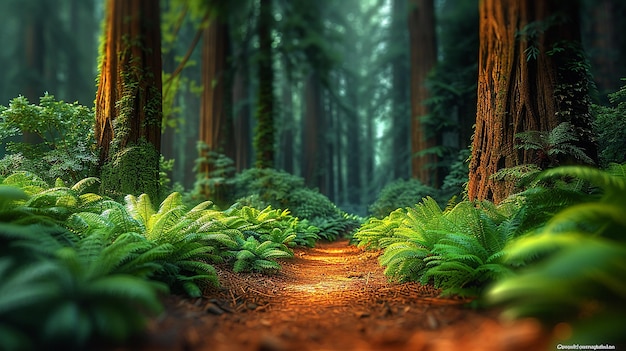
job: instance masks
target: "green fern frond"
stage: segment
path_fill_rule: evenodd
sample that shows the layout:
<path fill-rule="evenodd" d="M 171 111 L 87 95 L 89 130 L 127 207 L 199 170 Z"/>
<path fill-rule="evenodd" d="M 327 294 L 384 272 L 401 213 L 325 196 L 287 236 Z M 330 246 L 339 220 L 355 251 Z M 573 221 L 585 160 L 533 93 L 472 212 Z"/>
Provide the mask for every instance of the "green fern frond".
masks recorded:
<path fill-rule="evenodd" d="M 209 201 L 205 201 L 199 204 L 194 207 L 189 211 L 190 213 L 201 212 L 208 209 L 209 207 L 213 206 L 213 202 Z"/>
<path fill-rule="evenodd" d="M 0 213 L 4 212 L 10 209 L 13 209 L 30 198 L 22 189 L 16 187 L 2 184 L 0 187 Z"/>
<path fill-rule="evenodd" d="M 575 177 L 587 181 L 592 184 L 601 188 L 607 194 L 617 191 L 617 192 L 626 190 L 626 178 L 621 177 L 617 177 L 608 172 L 603 171 L 592 167 L 580 166 L 564 166 L 543 171 L 538 180 L 545 180 L 557 177 Z"/>
<path fill-rule="evenodd" d="M 291 253 L 278 249 L 268 249 L 268 250 L 261 251 L 259 256 L 266 260 L 275 259 L 285 258 L 289 258 L 293 257 Z"/>
<path fill-rule="evenodd" d="M 568 122 L 562 122 L 553 129 L 547 134 L 547 139 L 548 145 L 562 145 L 574 142 L 578 140 L 574 132 L 574 128 L 572 124 Z"/>
<path fill-rule="evenodd" d="M 81 180 L 75 183 L 71 188 L 71 190 L 76 192 L 77 193 L 82 195 L 83 193 L 91 187 L 98 183 L 100 183 L 100 179 L 95 177 L 89 177 Z"/>
<path fill-rule="evenodd" d="M 252 251 L 247 250 L 243 249 L 245 250 L 239 250 L 236 255 L 237 260 L 245 261 L 247 260 L 251 260 L 257 257 L 256 256 Z"/>
<path fill-rule="evenodd" d="M 136 220 L 141 223 L 142 223 L 146 228 L 151 216 L 155 214 L 155 211 L 151 202 L 149 195 L 145 194 L 141 194 L 138 198 L 132 195 L 127 195 L 124 199 L 126 204 L 126 208 L 129 214 Z"/>
<path fill-rule="evenodd" d="M 46 182 L 36 175 L 30 172 L 15 172 L 5 178 L 2 182 L 4 185 L 8 185 L 16 187 L 22 189 L 28 196 L 34 195 L 43 191 L 49 188 L 49 186 Z"/>
<path fill-rule="evenodd" d="M 269 260 L 263 259 L 258 259 L 260 260 L 255 260 L 252 266 L 252 270 L 255 271 L 264 273 L 273 272 L 277 271 L 281 269 L 281 267 L 277 262 Z"/>

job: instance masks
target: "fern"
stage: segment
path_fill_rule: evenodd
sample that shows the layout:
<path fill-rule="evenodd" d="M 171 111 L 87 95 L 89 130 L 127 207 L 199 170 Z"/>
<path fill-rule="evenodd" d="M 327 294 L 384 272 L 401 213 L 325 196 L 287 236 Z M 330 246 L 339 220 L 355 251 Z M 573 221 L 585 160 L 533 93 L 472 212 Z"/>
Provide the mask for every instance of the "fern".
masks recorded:
<path fill-rule="evenodd" d="M 578 141 L 573 125 L 568 122 L 563 122 L 549 132 L 541 131 L 529 131 L 516 134 L 516 138 L 520 139 L 520 144 L 517 145 L 518 148 L 526 150 L 536 150 L 537 154 L 535 164 L 542 169 L 558 166 L 561 156 L 567 156 L 575 158 L 587 164 L 594 164 L 593 160 L 585 153 L 586 152 L 574 143 Z"/>
<path fill-rule="evenodd" d="M 577 177 L 597 186 L 601 191 L 600 196 L 588 196 L 588 201 L 571 205 L 558 212 L 542 227 L 512 242 L 506 251 L 505 260 L 509 262 L 524 262 L 530 266 L 519 275 L 501 281 L 488 291 L 487 297 L 491 303 L 505 305 L 505 317 L 514 318 L 531 316 L 540 318 L 549 325 L 565 321 L 573 326 L 573 338 L 567 342 L 580 343 L 595 343 L 599 341 L 618 344 L 625 341 L 619 326 L 625 322 L 626 308 L 626 286 L 623 279 L 626 274 L 626 266 L 622 263 L 626 253 L 626 241 L 623 234 L 626 230 L 624 215 L 626 211 L 626 180 L 621 172 L 609 172 L 579 166 L 575 167 L 561 167 L 546 171 L 540 177 L 545 180 L 561 177 Z"/>
<path fill-rule="evenodd" d="M 292 253 L 282 250 L 280 245 L 271 241 L 260 242 L 253 237 L 249 237 L 245 240 L 239 238 L 240 249 L 233 253 L 236 259 L 233 265 L 234 272 L 249 272 L 272 273 L 279 270 L 280 266 L 276 261 L 277 259 L 294 257 Z"/>
<path fill-rule="evenodd" d="M 381 265 L 385 266 L 385 274 L 394 279 L 402 281 L 418 281 L 424 284 L 431 283 L 445 294 L 458 294 L 477 297 L 488 284 L 511 274 L 511 268 L 501 260 L 506 245 L 516 234 L 518 223 L 511 215 L 514 211 L 508 204 L 502 209 L 488 202 L 478 204 L 467 201 L 459 202 L 442 210 L 433 198 L 425 198 L 422 202 L 412 207 L 396 210 L 381 220 L 373 218 L 369 220 L 353 235 L 361 247 L 383 248 L 384 251 L 380 258 Z"/>

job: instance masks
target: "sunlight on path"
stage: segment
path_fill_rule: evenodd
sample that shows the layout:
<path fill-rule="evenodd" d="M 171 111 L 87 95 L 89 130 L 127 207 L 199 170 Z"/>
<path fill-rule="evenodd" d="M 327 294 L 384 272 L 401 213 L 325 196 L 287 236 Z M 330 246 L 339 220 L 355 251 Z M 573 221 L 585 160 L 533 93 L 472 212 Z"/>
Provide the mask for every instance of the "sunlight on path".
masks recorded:
<path fill-rule="evenodd" d="M 287 304 L 314 304 L 319 307 L 332 306 L 340 306 L 353 301 L 355 294 L 369 288 L 373 271 L 380 271 L 377 261 L 371 254 L 364 253 L 359 249 L 349 245 L 346 240 L 332 243 L 322 244 L 319 248 L 314 248 L 300 255 L 294 263 L 292 275 L 293 279 L 283 290 L 283 297 Z M 372 264 L 364 266 L 364 260 L 372 260 Z M 356 267 L 365 268 L 365 271 L 355 271 Z"/>

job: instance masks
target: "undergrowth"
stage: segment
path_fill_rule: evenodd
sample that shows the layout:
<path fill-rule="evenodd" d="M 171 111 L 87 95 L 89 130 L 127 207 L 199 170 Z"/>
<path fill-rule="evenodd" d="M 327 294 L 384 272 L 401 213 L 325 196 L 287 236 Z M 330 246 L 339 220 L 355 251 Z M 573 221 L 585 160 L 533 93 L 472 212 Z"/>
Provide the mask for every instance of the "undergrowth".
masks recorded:
<path fill-rule="evenodd" d="M 626 246 L 623 234 L 626 230 L 626 165 L 613 164 L 606 170 L 582 166 L 564 166 L 550 169 L 525 178 L 524 191 L 510 197 L 497 206 L 489 202 L 451 202 L 443 210 L 433 198 L 426 198 L 416 205 L 397 209 L 384 218 L 370 217 L 353 236 L 360 248 L 381 250 L 380 262 L 391 279 L 431 284 L 441 289 L 444 295 L 454 294 L 476 298 L 477 305 L 497 305 L 504 309 L 503 315 L 508 318 L 537 317 L 551 327 L 564 322 L 572 328 L 570 343 L 589 344 L 607 343 L 618 344 L 625 342 L 621 328 L 626 321 L 626 287 L 624 283 Z"/>
<path fill-rule="evenodd" d="M 93 192 L 99 188 L 99 179 L 86 178 L 68 186 L 58 179 L 52 187 L 43 179 L 30 172 L 17 172 L 0 180 L 0 349 L 17 350 L 47 347 L 81 349 L 98 340 L 121 342 L 144 327 L 148 317 L 154 316 L 162 310 L 160 298 L 163 294 L 179 293 L 198 298 L 206 286 L 219 284 L 214 264 L 227 264 L 236 272 L 274 273 L 281 268 L 278 260 L 293 257 L 293 247 L 300 245 L 313 246 L 318 237 L 318 228 L 291 215 L 288 210 L 273 209 L 269 206 L 261 210 L 240 204 L 221 212 L 209 200 L 190 208 L 183 202 L 182 194 L 173 192 L 156 207 L 146 193 L 139 196 L 127 195 L 122 203 Z"/>

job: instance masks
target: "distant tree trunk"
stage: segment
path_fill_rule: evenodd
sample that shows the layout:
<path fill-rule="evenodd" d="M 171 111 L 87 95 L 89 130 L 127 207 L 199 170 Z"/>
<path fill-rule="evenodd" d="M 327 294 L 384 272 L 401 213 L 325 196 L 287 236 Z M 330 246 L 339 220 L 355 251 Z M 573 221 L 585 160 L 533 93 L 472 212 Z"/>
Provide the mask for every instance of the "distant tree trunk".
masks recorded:
<path fill-rule="evenodd" d="M 150 0 L 108 0 L 105 30 L 105 43 L 96 98 L 96 116 L 95 135 L 100 151 L 100 164 L 102 168 L 103 188 L 117 194 L 146 192 L 150 195 L 156 197 L 159 189 L 159 161 L 160 155 L 162 108 L 161 85 L 161 45 L 159 8 L 158 3 Z"/>
<path fill-rule="evenodd" d="M 46 13 L 44 8 L 38 8 L 34 11 L 25 11 L 23 19 L 24 23 L 23 31 L 24 35 L 23 46 L 24 44 L 24 55 L 23 70 L 20 75 L 22 82 L 21 93 L 32 103 L 37 104 L 40 97 L 44 95 L 43 87 L 47 84 L 46 79 L 45 65 L 46 51 L 45 30 L 44 26 Z M 30 143 L 38 143 L 42 141 L 40 137 L 35 134 L 26 132 L 22 135 L 23 142 Z M 41 5 L 47 7 L 46 3 Z"/>
<path fill-rule="evenodd" d="M 364 141 L 361 135 L 362 128 L 358 111 L 360 102 L 359 99 L 358 88 L 360 85 L 358 78 L 347 76 L 346 83 L 348 98 L 348 103 L 351 109 L 345 120 L 347 145 L 348 154 L 346 162 L 347 170 L 347 180 L 348 202 L 353 205 L 360 205 L 363 200 L 361 192 L 363 185 L 361 178 L 363 171 L 363 159 L 368 160 L 373 150 L 366 149 L 357 153 L 355 150 L 361 150 L 361 145 L 367 145 L 367 147 L 374 144 L 373 139 L 367 139 Z M 373 179 L 367 177 L 364 179 Z"/>
<path fill-rule="evenodd" d="M 619 62 L 620 56 L 620 51 L 624 51 L 624 47 L 620 47 L 620 39 L 625 42 L 622 34 L 626 28 L 621 22 L 623 18 L 620 14 L 619 7 L 626 8 L 623 4 L 618 4 L 617 0 L 602 0 L 593 2 L 590 23 L 591 47 L 594 49 L 591 55 L 592 67 L 595 81 L 602 99 L 609 93 L 615 92 L 621 87 L 620 78 L 623 78 L 626 71 L 623 66 L 623 62 Z"/>
<path fill-rule="evenodd" d="M 550 131 L 561 122 L 567 121 L 573 124 L 590 157 L 595 158 L 596 151 L 590 131 L 589 104 L 586 73 L 582 66 L 577 2 L 565 2 L 557 0 L 514 0 L 503 2 L 499 0 L 482 0 L 480 4 L 480 44 L 477 116 L 470 167 L 468 195 L 470 199 L 487 199 L 499 203 L 514 191 L 513 181 L 495 181 L 491 176 L 501 169 L 519 165 L 533 163 L 533 153 L 515 149 L 515 134 L 526 131 Z M 534 33 L 526 29 L 544 28 L 533 35 L 520 36 L 520 33 Z M 564 48 L 562 52 L 547 53 L 555 47 Z"/>
<path fill-rule="evenodd" d="M 437 159 L 433 154 L 416 156 L 416 154 L 436 145 L 436 139 L 422 122 L 421 117 L 426 116 L 428 111 L 424 102 L 429 96 L 425 83 L 428 74 L 436 63 L 437 56 L 434 17 L 434 9 L 433 0 L 411 0 L 409 23 L 411 47 L 411 104 L 412 108 L 411 119 L 411 126 L 412 176 L 427 185 L 437 185 L 439 182 L 436 165 Z"/>
<path fill-rule="evenodd" d="M 320 192 L 326 193 L 327 189 L 324 180 L 324 160 L 323 127 L 325 126 L 321 85 L 318 73 L 312 72 L 306 80 L 305 85 L 305 96 L 304 103 L 305 109 L 302 133 L 303 147 L 302 155 L 303 161 L 303 177 L 308 186 L 319 188 Z"/>
<path fill-rule="evenodd" d="M 338 177 L 335 172 L 337 168 L 335 167 L 336 155 L 336 142 L 335 133 L 331 132 L 337 129 L 337 122 L 335 114 L 336 108 L 335 104 L 331 95 L 328 91 L 326 91 L 325 98 L 325 110 L 326 122 L 323 134 L 323 144 L 325 147 L 326 156 L 324 161 L 325 165 L 325 180 L 327 192 L 325 195 L 333 202 L 336 203 L 337 196 L 336 181 Z"/>
<path fill-rule="evenodd" d="M 227 72 L 227 58 L 229 54 L 229 44 L 228 25 L 218 19 L 213 19 L 205 29 L 203 35 L 202 60 L 202 71 L 203 91 L 201 99 L 199 139 L 206 145 L 207 149 L 201 151 L 200 157 L 209 158 L 214 158 L 216 154 L 223 154 L 233 160 L 236 154 L 234 141 L 232 120 L 229 111 L 229 104 L 226 98 L 231 86 Z M 212 187 L 204 187 L 201 192 L 208 198 L 214 198 L 219 201 L 222 194 L 219 183 Z M 216 170 L 215 162 L 203 162 L 199 170 L 207 179 L 213 177 Z M 210 155 L 207 153 L 215 153 Z"/>
<path fill-rule="evenodd" d="M 392 14 L 391 35 L 396 46 L 395 55 L 391 62 L 392 80 L 392 95 L 393 103 L 391 107 L 392 127 L 392 164 L 393 178 L 401 179 L 405 179 L 410 176 L 411 152 L 410 142 L 411 114 L 409 107 L 410 99 L 409 88 L 410 70 L 409 51 L 407 47 L 409 43 L 408 33 L 406 29 L 408 14 L 407 0 L 392 0 Z M 416 43 L 422 50 L 421 43 Z"/>
<path fill-rule="evenodd" d="M 256 166 L 260 168 L 274 168 L 274 163 L 275 139 L 273 81 L 274 79 L 272 65 L 272 24 L 271 0 L 260 0 L 260 11 L 258 19 L 258 36 L 259 40 L 258 77 L 259 86 L 257 108 L 256 114 L 257 118 L 257 124 L 254 141 L 256 156 Z"/>
<path fill-rule="evenodd" d="M 251 160 L 251 146 L 250 105 L 249 72 L 246 64 L 239 64 L 235 73 L 233 88 L 233 120 L 235 148 L 236 154 L 234 159 L 236 171 L 240 172 L 246 169 L 250 168 Z"/>
<path fill-rule="evenodd" d="M 84 77 L 92 77 L 93 72 L 93 64 L 96 60 L 96 50 L 97 40 L 94 35 L 97 25 L 94 20 L 94 11 L 95 3 L 91 1 L 71 0 L 69 4 L 70 16 L 68 30 L 75 39 L 70 48 L 66 52 L 67 57 L 65 69 L 67 73 L 67 100 L 72 101 L 78 101 L 82 104 L 88 106 L 93 103 L 94 90 L 93 83 Z M 77 28 L 81 29 L 76 32 L 72 32 Z"/>
<path fill-rule="evenodd" d="M 294 148 L 295 144 L 294 131 L 293 102 L 293 95 L 291 85 L 287 82 L 283 82 L 282 87 L 282 114 L 281 119 L 282 123 L 281 134 L 281 147 L 280 147 L 282 154 L 282 169 L 289 173 L 294 173 Z"/>

